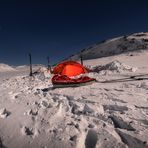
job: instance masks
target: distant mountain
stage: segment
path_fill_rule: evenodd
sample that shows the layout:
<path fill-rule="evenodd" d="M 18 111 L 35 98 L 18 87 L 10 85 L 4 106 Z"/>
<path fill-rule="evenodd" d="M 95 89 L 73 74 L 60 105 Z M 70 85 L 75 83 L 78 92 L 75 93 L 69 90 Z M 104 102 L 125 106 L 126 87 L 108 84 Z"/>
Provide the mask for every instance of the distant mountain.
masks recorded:
<path fill-rule="evenodd" d="M 123 36 L 116 38 L 108 40 L 103 41 L 95 44 L 87 48 L 81 50 L 79 53 L 72 55 L 66 59 L 64 60 L 80 60 L 81 55 L 82 56 L 84 60 L 93 59 L 104 57 L 111 56 L 128 52 L 142 50 L 148 50 L 148 33 L 140 32 L 142 33 L 137 33 L 127 36 Z"/>
<path fill-rule="evenodd" d="M 21 69 L 28 68 L 31 66 L 29 65 L 22 65 L 14 67 L 17 69 Z M 41 64 L 32 64 L 32 66 L 33 68 L 38 67 L 45 67 L 45 65 Z"/>

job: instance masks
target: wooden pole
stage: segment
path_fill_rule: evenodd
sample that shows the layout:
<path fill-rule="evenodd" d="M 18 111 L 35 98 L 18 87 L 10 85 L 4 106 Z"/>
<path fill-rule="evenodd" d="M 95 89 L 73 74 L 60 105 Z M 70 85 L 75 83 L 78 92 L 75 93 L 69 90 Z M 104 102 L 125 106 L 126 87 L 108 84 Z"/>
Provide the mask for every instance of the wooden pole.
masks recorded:
<path fill-rule="evenodd" d="M 29 76 L 32 76 L 32 60 L 31 53 L 29 53 L 29 60 L 30 68 L 30 72 Z"/>
<path fill-rule="evenodd" d="M 83 65 L 83 59 L 82 54 L 80 57 L 81 61 L 81 65 Z"/>
<path fill-rule="evenodd" d="M 49 57 L 47 57 L 48 67 L 48 71 L 49 69 L 51 73 L 51 69 Z"/>

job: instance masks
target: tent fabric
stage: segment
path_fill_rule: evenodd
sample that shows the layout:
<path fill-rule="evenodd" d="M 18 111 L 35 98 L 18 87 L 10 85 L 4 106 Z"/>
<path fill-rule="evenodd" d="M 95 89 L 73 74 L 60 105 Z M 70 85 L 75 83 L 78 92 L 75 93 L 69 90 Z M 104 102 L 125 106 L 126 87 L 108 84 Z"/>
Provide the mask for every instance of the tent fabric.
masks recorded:
<path fill-rule="evenodd" d="M 57 84 L 64 84 L 62 85 L 69 84 L 75 84 L 86 83 L 91 81 L 95 81 L 96 79 L 88 77 L 89 76 L 83 76 L 77 79 L 73 79 L 68 77 L 69 76 L 63 75 L 54 75 L 52 79 L 52 83 L 55 84 L 59 85 Z"/>
<path fill-rule="evenodd" d="M 59 64 L 53 69 L 53 73 L 56 74 L 65 75 L 69 77 L 75 76 L 89 72 L 82 66 L 82 65 L 74 61 L 65 61 L 67 62 L 63 62 Z"/>

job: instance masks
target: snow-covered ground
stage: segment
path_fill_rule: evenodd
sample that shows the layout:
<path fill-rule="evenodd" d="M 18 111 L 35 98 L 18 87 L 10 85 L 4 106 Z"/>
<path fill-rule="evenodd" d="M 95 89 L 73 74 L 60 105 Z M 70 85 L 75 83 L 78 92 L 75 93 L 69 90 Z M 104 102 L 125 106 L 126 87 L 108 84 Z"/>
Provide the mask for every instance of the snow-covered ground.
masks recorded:
<path fill-rule="evenodd" d="M 0 80 L 0 147 L 5 148 L 79 148 L 112 148 L 110 147 L 119 148 L 144 148 L 148 147 L 148 57 L 148 51 L 143 51 L 139 52 L 132 52 L 132 56 L 129 54 L 124 54 L 92 60 L 84 61 L 84 64 L 88 66 L 96 72 L 90 72 L 89 76 L 96 78 L 99 81 L 90 85 L 72 88 L 59 88 L 53 89 L 51 82 L 51 75 L 43 68 L 38 71 L 32 78 L 28 76 L 29 71 L 26 66 L 18 67 L 16 71 L 2 72 L 0 74 L 1 79 Z"/>
<path fill-rule="evenodd" d="M 15 71 L 15 69 L 10 66 L 6 64 L 0 64 L 0 72 L 13 71 Z"/>
<path fill-rule="evenodd" d="M 30 70 L 29 66 L 26 65 L 14 67 L 13 65 L 13 67 L 6 64 L 0 64 L 0 80 L 9 78 L 15 76 L 28 75 L 30 71 Z M 33 69 L 32 67 L 33 72 L 35 72 L 41 67 L 46 67 L 43 65 L 33 65 Z"/>

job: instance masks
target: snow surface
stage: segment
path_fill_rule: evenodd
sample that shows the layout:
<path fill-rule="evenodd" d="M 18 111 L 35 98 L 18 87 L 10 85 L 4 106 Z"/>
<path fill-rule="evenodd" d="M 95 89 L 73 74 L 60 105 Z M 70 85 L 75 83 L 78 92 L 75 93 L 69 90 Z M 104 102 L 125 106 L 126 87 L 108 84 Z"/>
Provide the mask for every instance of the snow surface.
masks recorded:
<path fill-rule="evenodd" d="M 15 71 L 15 69 L 10 66 L 6 64 L 0 64 L 0 72 L 13 71 Z"/>
<path fill-rule="evenodd" d="M 122 54 L 114 56 L 84 61 L 84 65 L 85 65 L 91 68 L 91 72 L 87 75 L 97 79 L 97 82 L 86 86 L 66 88 L 59 88 L 53 89 L 51 81 L 52 75 L 47 71 L 45 67 L 37 67 L 33 70 L 36 71 L 33 77 L 28 77 L 29 71 L 26 66 L 20 67 L 16 67 L 17 71 L 0 72 L 0 148 L 62 148 L 131 148 L 148 148 L 148 67 L 148 50 L 142 50 L 139 52 L 132 52 L 128 54 Z"/>

